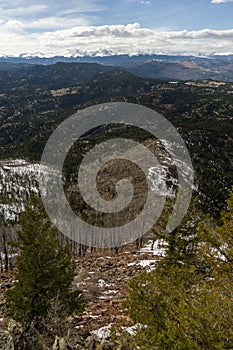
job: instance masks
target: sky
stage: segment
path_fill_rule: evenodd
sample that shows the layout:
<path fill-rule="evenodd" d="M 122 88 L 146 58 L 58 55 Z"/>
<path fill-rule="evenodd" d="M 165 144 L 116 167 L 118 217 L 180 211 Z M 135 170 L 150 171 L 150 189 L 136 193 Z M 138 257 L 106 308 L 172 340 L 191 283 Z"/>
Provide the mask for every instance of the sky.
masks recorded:
<path fill-rule="evenodd" d="M 51 57 L 57 55 L 70 56 L 124 54 L 132 55 L 141 54 L 190 54 L 197 55 L 222 54 L 233 54 L 233 0 L 94 0 L 36 0 L 32 1 L 26 0 L 0 0 L 0 56 L 34 55 Z"/>

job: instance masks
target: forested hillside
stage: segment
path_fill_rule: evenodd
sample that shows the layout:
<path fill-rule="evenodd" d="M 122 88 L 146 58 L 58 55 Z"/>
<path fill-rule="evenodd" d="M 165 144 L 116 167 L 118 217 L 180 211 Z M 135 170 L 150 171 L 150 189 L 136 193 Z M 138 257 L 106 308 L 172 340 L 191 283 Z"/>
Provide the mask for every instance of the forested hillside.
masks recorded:
<path fill-rule="evenodd" d="M 232 122 L 233 114 L 233 84 L 206 80 L 197 82 L 192 81 L 171 83 L 157 80 L 139 78 L 117 68 L 106 67 L 95 64 L 59 63 L 49 66 L 18 65 L 4 64 L 0 70 L 0 91 L 1 113 L 0 125 L 1 151 L 1 158 L 21 158 L 35 161 L 39 160 L 48 137 L 60 122 L 77 110 L 100 103 L 112 101 L 125 101 L 140 104 L 151 108 L 160 113 L 170 121 L 178 130 L 185 141 L 191 155 L 196 175 L 196 179 L 201 197 L 206 209 L 211 211 L 215 214 L 224 207 L 224 202 L 231 188 L 233 182 L 232 173 L 232 144 L 233 126 Z M 81 156 L 77 146 L 76 151 L 78 159 Z"/>
<path fill-rule="evenodd" d="M 206 80 L 168 81 L 138 77 L 122 68 L 89 63 L 58 63 L 50 66 L 2 63 L 0 69 L 0 268 L 0 349 L 37 350 L 59 349 L 84 350 L 155 350 L 203 350 L 233 349 L 232 271 L 233 173 L 233 82 Z M 146 236 L 122 246 L 115 246 L 110 249 L 98 248 L 69 239 L 54 227 L 46 213 L 39 197 L 39 180 L 45 183 L 51 178 L 47 167 L 40 167 L 39 162 L 45 145 L 50 135 L 61 122 L 78 110 L 101 103 L 114 101 L 133 103 L 148 107 L 160 113 L 173 124 L 184 140 L 191 157 L 194 169 L 193 197 L 188 211 L 180 225 L 168 233 L 165 228 L 178 191 L 177 159 L 172 159 L 171 144 L 165 140 L 158 140 L 148 132 L 132 126 L 115 124 L 105 125 L 88 131 L 70 148 L 63 167 L 63 183 L 65 194 L 73 210 L 83 219 L 100 227 L 111 227 L 111 217 L 105 213 L 98 215 L 83 199 L 77 184 L 77 169 L 84 155 L 96 145 L 106 140 L 118 137 L 139 141 L 155 155 L 160 164 L 159 171 L 151 166 L 145 175 L 132 164 L 124 163 L 120 169 L 117 162 L 107 162 L 101 169 L 96 179 L 99 193 L 107 200 L 114 200 L 117 195 L 115 184 L 123 178 L 129 178 L 134 187 L 134 198 L 121 218 L 127 223 L 139 214 L 144 206 L 148 189 L 165 197 L 165 204 L 160 218 Z M 185 172 L 185 162 L 179 167 Z"/>

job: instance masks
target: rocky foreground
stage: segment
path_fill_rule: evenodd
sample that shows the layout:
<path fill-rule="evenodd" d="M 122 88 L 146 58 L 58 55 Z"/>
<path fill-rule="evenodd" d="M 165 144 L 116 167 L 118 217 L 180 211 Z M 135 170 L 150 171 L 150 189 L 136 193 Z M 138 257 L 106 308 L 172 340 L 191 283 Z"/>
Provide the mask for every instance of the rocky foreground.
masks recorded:
<path fill-rule="evenodd" d="M 109 340 L 112 327 L 120 327 L 123 325 L 130 325 L 129 321 L 124 314 L 121 305 L 126 296 L 126 285 L 129 280 L 144 270 L 149 271 L 155 268 L 158 260 L 164 253 L 164 247 L 162 242 L 150 240 L 142 247 L 137 251 L 134 245 L 130 245 L 121 249 L 117 254 L 112 251 L 107 251 L 87 252 L 86 256 L 77 258 L 77 274 L 74 283 L 83 293 L 88 302 L 85 311 L 80 315 L 74 318 L 69 324 L 72 329 L 67 330 L 70 335 L 65 340 L 54 334 L 54 339 L 53 350 L 64 349 L 72 349 L 76 350 L 87 349 L 128 349 L 127 344 L 123 344 L 121 339 L 118 344 L 114 343 Z M 23 329 L 12 320 L 8 320 L 4 312 L 5 299 L 4 296 L 6 291 L 14 285 L 14 273 L 2 274 L 0 278 L 0 350 L 19 349 L 33 349 L 37 350 L 42 349 L 52 349 L 43 343 L 39 334 L 34 329 L 29 337 L 31 339 L 25 339 L 23 335 Z M 132 333 L 135 327 L 125 327 L 126 331 Z M 28 348 L 26 344 L 28 342 L 32 344 Z"/>

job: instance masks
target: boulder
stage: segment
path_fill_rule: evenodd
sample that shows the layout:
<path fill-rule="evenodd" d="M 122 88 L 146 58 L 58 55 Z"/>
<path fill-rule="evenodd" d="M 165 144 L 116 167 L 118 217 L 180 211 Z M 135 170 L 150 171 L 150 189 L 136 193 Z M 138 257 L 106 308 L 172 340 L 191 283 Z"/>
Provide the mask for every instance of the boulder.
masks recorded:
<path fill-rule="evenodd" d="M 13 340 L 12 336 L 9 331 L 4 330 L 0 330 L 0 350 L 14 350 L 14 347 Z"/>
<path fill-rule="evenodd" d="M 65 338 L 60 338 L 57 336 L 56 335 L 55 341 L 53 345 L 52 350 L 66 350 L 70 349 L 72 350 L 69 346 L 68 347 L 64 339 Z"/>

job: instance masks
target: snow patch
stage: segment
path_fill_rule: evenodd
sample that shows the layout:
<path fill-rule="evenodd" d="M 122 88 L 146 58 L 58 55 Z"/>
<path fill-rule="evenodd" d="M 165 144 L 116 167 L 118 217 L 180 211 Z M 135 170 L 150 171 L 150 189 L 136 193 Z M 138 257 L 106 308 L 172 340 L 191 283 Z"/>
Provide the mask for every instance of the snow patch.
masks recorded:
<path fill-rule="evenodd" d="M 111 322 L 109 325 L 105 326 L 91 332 L 91 333 L 95 335 L 100 339 L 105 339 L 109 338 L 111 333 L 111 329 L 113 325 Z"/>
<path fill-rule="evenodd" d="M 103 279 L 99 279 L 98 282 L 98 287 L 102 288 L 106 287 L 110 287 L 111 285 L 112 284 L 107 284 Z"/>
<path fill-rule="evenodd" d="M 137 332 L 143 328 L 145 328 L 147 327 L 139 323 L 137 324 L 133 325 L 135 326 L 127 327 L 120 327 L 128 333 L 133 336 L 135 336 Z"/>
<path fill-rule="evenodd" d="M 174 197 L 175 195 L 175 186 L 178 184 L 177 179 L 171 176 L 168 167 L 159 165 L 159 166 L 149 168 L 148 174 L 148 178 L 151 184 L 151 190 L 159 194 L 157 195 L 163 196 Z"/>
<path fill-rule="evenodd" d="M 150 269 L 148 270 L 152 270 L 155 269 L 157 261 L 158 260 L 142 260 L 136 265 L 139 265 L 143 267 L 147 267 Z"/>
<path fill-rule="evenodd" d="M 1 196 L 0 211 L 0 215 L 2 215 L 6 221 L 14 221 L 18 219 L 18 215 L 25 209 L 23 203 L 29 199 L 30 195 L 39 193 L 39 179 L 42 179 L 46 187 L 52 179 L 51 175 L 51 171 L 47 168 L 38 163 L 31 163 L 23 159 L 16 159 L 14 160 L 11 159 L 7 160 L 0 160 L 0 190 Z"/>
<path fill-rule="evenodd" d="M 148 243 L 143 246 L 138 252 L 141 253 L 152 253 L 153 255 L 160 256 L 165 256 L 166 252 L 166 242 L 162 240 L 158 240 L 154 241 L 153 240 L 149 240 Z"/>

